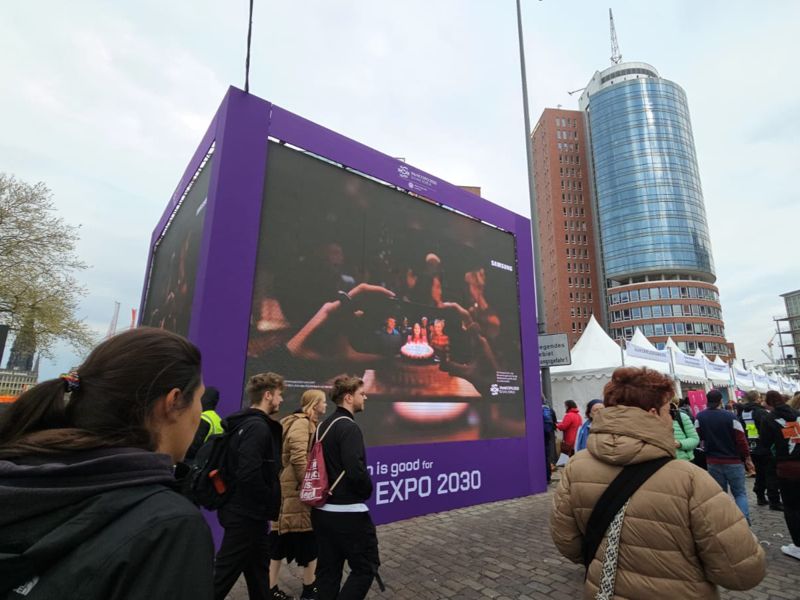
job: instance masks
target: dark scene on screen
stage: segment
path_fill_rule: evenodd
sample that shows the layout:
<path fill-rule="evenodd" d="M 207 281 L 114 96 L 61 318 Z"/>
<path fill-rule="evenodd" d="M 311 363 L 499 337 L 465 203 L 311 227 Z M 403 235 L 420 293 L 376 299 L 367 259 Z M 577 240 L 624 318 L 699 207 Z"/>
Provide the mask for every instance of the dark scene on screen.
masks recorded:
<path fill-rule="evenodd" d="M 358 417 L 370 446 L 517 437 L 525 434 L 518 295 L 514 236 L 498 229 L 310 155 L 270 143 L 250 327 L 246 377 L 268 369 L 285 375 L 288 398 L 310 388 L 328 388 L 337 374 L 350 373 L 363 378 L 368 399 L 364 414 Z"/>

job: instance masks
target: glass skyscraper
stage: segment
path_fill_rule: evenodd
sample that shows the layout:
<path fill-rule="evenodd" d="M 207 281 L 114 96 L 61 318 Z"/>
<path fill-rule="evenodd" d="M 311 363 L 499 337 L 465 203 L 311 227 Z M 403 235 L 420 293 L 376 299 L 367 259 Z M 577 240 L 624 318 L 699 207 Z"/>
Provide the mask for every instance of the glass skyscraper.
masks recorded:
<path fill-rule="evenodd" d="M 660 76 L 654 67 L 646 63 L 628 62 L 614 65 L 594 75 L 581 96 L 580 107 L 585 116 L 589 140 L 587 158 L 591 175 L 593 210 L 598 260 L 606 303 L 605 322 L 612 337 L 629 339 L 637 326 L 660 347 L 671 336 L 684 351 L 729 356 L 731 349 L 725 339 L 708 228 L 686 95 L 679 85 Z"/>

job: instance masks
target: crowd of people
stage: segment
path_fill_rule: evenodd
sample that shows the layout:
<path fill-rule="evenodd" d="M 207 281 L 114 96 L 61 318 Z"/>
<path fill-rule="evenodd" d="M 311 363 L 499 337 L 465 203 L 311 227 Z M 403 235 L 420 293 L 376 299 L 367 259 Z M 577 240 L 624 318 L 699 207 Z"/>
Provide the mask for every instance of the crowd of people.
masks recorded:
<path fill-rule="evenodd" d="M 323 390 L 305 390 L 297 410 L 279 422 L 273 418 L 283 401 L 284 379 L 270 372 L 250 377 L 245 392 L 249 407 L 221 419 L 215 410 L 220 392 L 203 384 L 200 351 L 184 337 L 159 329 L 144 327 L 123 332 L 99 344 L 76 371 L 39 384 L 22 394 L 0 419 L 0 554 L 0 597 L 36 599 L 224 599 L 242 574 L 251 600 L 294 598 L 276 585 L 282 561 L 293 561 L 303 567 L 302 600 L 362 600 L 376 578 L 380 587 L 378 541 L 366 502 L 372 493 L 362 433 L 354 418 L 367 401 L 362 379 L 345 375 L 336 378 L 329 396 L 337 409 L 325 419 L 328 396 Z M 179 474 L 193 471 L 181 468 L 224 431 L 229 438 L 225 464 L 227 495 L 216 516 L 225 533 L 216 556 L 210 530 Z M 314 509 L 299 500 L 311 446 L 317 438 L 322 445 L 325 467 L 336 491 Z M 349 564 L 349 575 L 342 584 L 344 562 Z"/>
<path fill-rule="evenodd" d="M 184 337 L 146 326 L 119 334 L 98 345 L 77 370 L 29 389 L 1 416 L 0 427 L 0 596 L 11 598 L 182 598 L 223 600 L 242 574 L 251 599 L 291 599 L 277 584 L 283 560 L 303 567 L 301 600 L 364 599 L 375 580 L 382 589 L 377 534 L 366 503 L 373 491 L 362 432 L 355 419 L 367 400 L 362 379 L 344 374 L 334 380 L 331 392 L 305 390 L 296 410 L 278 422 L 274 417 L 283 402 L 284 378 L 271 371 L 251 376 L 245 390 L 248 407 L 223 419 L 215 412 L 220 392 L 203 384 L 200 351 Z M 604 388 L 603 399 L 589 402 L 583 420 L 574 400 L 565 402 L 566 416 L 558 423 L 548 406 L 544 412 L 546 441 L 563 431 L 562 451 L 571 455 L 554 494 L 551 528 L 554 545 L 567 557 L 586 566 L 586 597 L 718 597 L 717 585 L 740 590 L 753 588 L 765 575 L 764 551 L 749 528 L 750 513 L 745 490 L 746 473 L 752 473 L 758 504 L 783 512 L 792 542 L 781 550 L 800 560 L 800 414 L 789 399 L 776 392 L 748 393 L 740 402 L 724 407 L 719 390 L 707 392 L 708 408 L 694 415 L 684 402 L 676 401 L 672 379 L 648 369 L 620 368 Z M 225 532 L 216 555 L 209 526 L 187 494 L 180 467 L 222 436 L 230 441 L 224 465 L 229 489 L 216 517 Z M 300 498 L 314 446 L 319 443 L 332 493 L 312 507 Z M 328 416 L 328 399 L 337 407 Z M 346 561 L 350 572 L 342 583 Z"/>
<path fill-rule="evenodd" d="M 707 391 L 707 407 L 694 415 L 688 401 L 676 399 L 672 379 L 649 369 L 623 368 L 616 370 L 603 391 L 603 399 L 588 402 L 583 423 L 574 400 L 564 402 L 564 419 L 556 422 L 549 407 L 544 411 L 545 431 L 563 431 L 560 452 L 569 457 L 554 495 L 551 523 L 552 540 L 563 555 L 586 566 L 586 597 L 661 597 L 718 598 L 717 585 L 736 590 L 750 589 L 759 583 L 765 573 L 764 550 L 749 530 L 750 517 L 745 478 L 753 477 L 757 504 L 783 513 L 792 543 L 780 548 L 788 557 L 800 558 L 800 393 L 790 399 L 775 391 L 746 393 L 740 401 L 724 404 L 720 390 Z M 549 472 L 555 467 L 552 446 L 547 446 Z"/>

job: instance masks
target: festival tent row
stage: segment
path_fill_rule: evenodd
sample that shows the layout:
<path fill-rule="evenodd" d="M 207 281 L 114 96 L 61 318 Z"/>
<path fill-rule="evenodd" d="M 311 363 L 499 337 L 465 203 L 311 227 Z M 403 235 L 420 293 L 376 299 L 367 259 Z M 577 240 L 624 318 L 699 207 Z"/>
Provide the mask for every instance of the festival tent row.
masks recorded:
<path fill-rule="evenodd" d="M 755 389 L 764 393 L 771 389 L 789 394 L 800 390 L 800 382 L 773 373 L 768 375 L 760 369 L 755 368 L 744 370 L 735 365 L 728 365 L 717 356 L 713 362 L 698 349 L 693 356 L 684 353 L 670 337 L 663 350 L 657 349 L 638 328 L 623 349 L 607 334 L 592 316 L 583 333 L 571 351 L 571 365 L 551 368 L 551 380 L 553 397 L 556 407 L 569 398 L 575 400 L 582 412 L 592 398 L 602 398 L 602 391 L 615 369 L 624 366 L 646 367 L 674 377 L 681 395 L 681 383 L 701 386 L 705 389 L 716 387 L 734 387 L 744 391 Z"/>

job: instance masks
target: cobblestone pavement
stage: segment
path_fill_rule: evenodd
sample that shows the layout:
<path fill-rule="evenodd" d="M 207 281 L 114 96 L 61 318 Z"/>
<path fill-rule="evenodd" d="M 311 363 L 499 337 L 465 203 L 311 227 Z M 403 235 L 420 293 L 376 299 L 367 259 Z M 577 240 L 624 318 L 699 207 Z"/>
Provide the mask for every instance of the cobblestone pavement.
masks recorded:
<path fill-rule="evenodd" d="M 375 600 L 433 600 L 449 598 L 511 600 L 551 599 L 562 600 L 581 598 L 583 568 L 560 557 L 551 541 L 548 524 L 552 492 L 543 494 L 471 507 L 407 520 L 378 527 L 382 564 L 381 573 L 388 590 L 382 595 L 375 584 L 368 598 Z M 757 588 L 746 592 L 721 591 L 722 599 L 800 599 L 800 561 L 784 556 L 779 546 L 790 543 L 782 513 L 755 506 L 755 497 L 750 493 L 752 527 L 767 551 L 768 575 Z M 293 566 L 282 570 L 280 588 L 299 596 L 301 585 L 299 569 Z M 228 598 L 232 600 L 248 600 L 244 581 L 240 580 Z"/>

